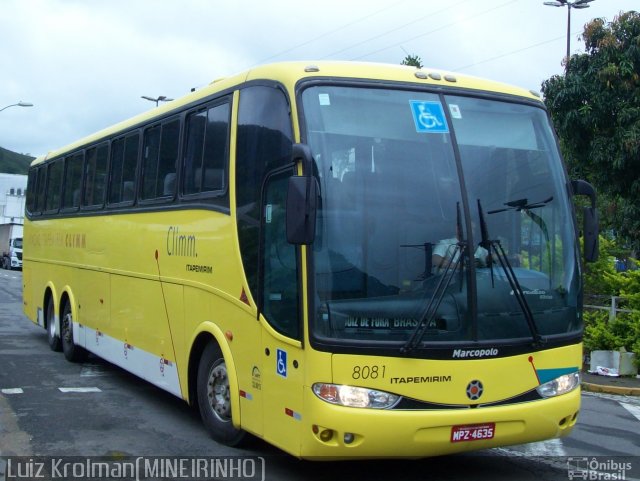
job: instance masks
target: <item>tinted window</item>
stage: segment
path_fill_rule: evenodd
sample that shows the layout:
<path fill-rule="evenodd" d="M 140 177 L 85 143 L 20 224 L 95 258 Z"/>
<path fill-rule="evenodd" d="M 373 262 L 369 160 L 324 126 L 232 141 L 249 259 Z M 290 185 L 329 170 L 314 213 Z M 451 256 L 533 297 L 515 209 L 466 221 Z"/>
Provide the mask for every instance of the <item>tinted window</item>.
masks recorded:
<path fill-rule="evenodd" d="M 143 161 L 143 175 L 142 198 L 146 199 L 156 197 L 157 182 L 158 176 L 158 161 L 160 149 L 161 130 L 161 126 L 159 125 L 146 130 L 144 136 Z"/>
<path fill-rule="evenodd" d="M 262 260 L 261 304 L 264 317 L 278 331 L 291 338 L 300 339 L 301 335 L 299 313 L 298 266 L 295 246 L 287 242 L 285 217 L 288 180 L 293 173 L 293 169 L 287 169 L 269 177 L 265 185 L 265 191 L 262 229 L 264 254 Z"/>
<path fill-rule="evenodd" d="M 60 195 L 62 183 L 63 167 L 64 165 L 62 159 L 58 159 L 47 166 L 47 181 L 46 196 L 45 211 L 54 211 L 58 209 L 60 205 Z"/>
<path fill-rule="evenodd" d="M 291 162 L 292 134 L 287 98 L 280 89 L 262 86 L 256 86 L 241 90 L 240 96 L 236 157 L 236 188 L 238 232 L 243 263 L 249 287 L 255 299 L 257 299 L 259 228 L 261 217 L 261 186 L 268 172 Z"/>
<path fill-rule="evenodd" d="M 78 208 L 80 204 L 80 200 L 82 176 L 82 171 L 83 153 L 79 152 L 66 158 L 65 165 L 64 192 L 62 202 L 62 208 L 67 209 Z"/>
<path fill-rule="evenodd" d="M 175 193 L 176 179 L 176 164 L 178 152 L 180 125 L 178 118 L 146 130 L 144 138 L 143 163 L 143 176 L 142 199 L 149 199 L 163 197 L 173 197 Z"/>
<path fill-rule="evenodd" d="M 35 203 L 34 212 L 40 212 L 44 209 L 45 191 L 46 169 L 43 165 L 37 169 L 37 194 L 35 199 Z"/>
<path fill-rule="evenodd" d="M 110 178 L 109 203 L 112 204 L 123 202 L 132 202 L 135 194 L 135 176 L 138 153 L 138 143 L 139 135 L 136 134 L 115 140 L 112 145 L 111 159 Z"/>
<path fill-rule="evenodd" d="M 36 200 L 36 196 L 37 190 L 36 186 L 38 169 L 33 168 L 29 170 L 26 197 L 26 207 L 28 212 L 33 213 L 35 212 Z"/>
<path fill-rule="evenodd" d="M 188 130 L 183 171 L 183 194 L 198 194 L 204 192 L 224 191 L 226 187 L 230 104 L 226 103 L 190 114 L 187 119 Z"/>
<path fill-rule="evenodd" d="M 107 166 L 108 156 L 108 145 L 107 143 L 91 148 L 87 150 L 85 168 L 84 167 L 85 183 L 84 194 L 82 204 L 84 206 L 100 206 L 104 204 L 106 187 Z"/>

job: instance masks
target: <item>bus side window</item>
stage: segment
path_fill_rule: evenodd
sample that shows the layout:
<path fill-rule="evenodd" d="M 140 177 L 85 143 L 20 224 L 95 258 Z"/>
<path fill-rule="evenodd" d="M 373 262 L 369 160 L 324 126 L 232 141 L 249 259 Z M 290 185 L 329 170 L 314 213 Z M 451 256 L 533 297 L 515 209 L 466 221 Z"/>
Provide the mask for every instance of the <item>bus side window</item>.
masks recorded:
<path fill-rule="evenodd" d="M 82 173 L 84 153 L 82 152 L 79 152 L 67 157 L 65 163 L 65 170 L 63 188 L 62 209 L 69 210 L 77 209 L 80 204 L 80 194 L 82 178 Z"/>
<path fill-rule="evenodd" d="M 45 205 L 45 211 L 49 213 L 53 213 L 57 212 L 60 206 L 61 195 L 62 179 L 64 164 L 63 159 L 57 159 L 49 164 L 47 167 L 47 181 Z"/>
<path fill-rule="evenodd" d="M 141 199 L 145 200 L 163 197 L 167 198 L 173 198 L 175 191 L 176 163 L 177 159 L 180 128 L 180 119 L 174 119 L 168 122 L 147 129 L 144 134 L 142 185 Z"/>
<path fill-rule="evenodd" d="M 126 137 L 117 139 L 112 143 L 112 149 L 110 175 L 109 200 L 109 204 L 117 204 L 123 202 L 133 203 L 135 192 L 135 178 L 138 154 L 139 134 L 135 133 Z"/>
<path fill-rule="evenodd" d="M 264 86 L 251 86 L 241 90 L 238 111 L 238 128 L 236 146 L 236 167 L 235 171 L 237 227 L 242 261 L 248 285 L 254 300 L 258 300 L 258 264 L 260 224 L 262 217 L 262 187 L 266 176 L 269 172 L 287 165 L 291 163 L 292 143 L 293 136 L 287 98 L 280 89 Z"/>
<path fill-rule="evenodd" d="M 156 193 L 158 178 L 158 163 L 160 148 L 161 128 L 160 124 L 156 126 L 146 129 L 144 133 L 143 159 L 142 162 L 143 167 L 142 180 L 142 188 L 141 199 L 149 199 L 157 197 Z"/>
<path fill-rule="evenodd" d="M 108 158 L 108 144 L 105 143 L 87 150 L 84 171 L 85 184 L 84 185 L 84 193 L 82 203 L 82 207 L 100 207 L 104 204 L 106 187 L 107 164 Z"/>
<path fill-rule="evenodd" d="M 41 213 L 44 209 L 45 194 L 46 180 L 46 166 L 42 166 L 38 168 L 37 181 L 37 192 L 35 212 Z"/>
<path fill-rule="evenodd" d="M 30 168 L 28 175 L 28 181 L 26 193 L 26 210 L 31 214 L 36 214 L 40 212 L 37 209 L 37 205 L 38 191 L 37 186 L 38 174 L 42 168 Z"/>
<path fill-rule="evenodd" d="M 210 195 L 220 195 L 226 191 L 227 181 L 227 163 L 229 148 L 229 128 L 230 104 L 227 102 L 190 114 L 187 119 L 187 131 L 186 147 L 183 168 L 183 192 L 186 196 L 190 194 L 211 193 Z"/>
<path fill-rule="evenodd" d="M 206 117 L 206 111 L 201 111 L 190 114 L 187 118 L 187 132 L 186 145 L 183 163 L 182 177 L 184 194 L 192 194 L 200 192 L 195 183 L 194 174 L 196 169 L 201 168 L 204 146 L 204 137 Z"/>
<path fill-rule="evenodd" d="M 261 284 L 262 310 L 263 314 L 267 320 L 276 330 L 289 337 L 300 340 L 301 334 L 299 312 L 298 270 L 295 246 L 287 242 L 286 233 L 285 211 L 288 180 L 293 174 L 293 169 L 288 169 L 282 172 L 270 176 L 266 181 L 262 230 L 263 234 L 263 264 Z"/>

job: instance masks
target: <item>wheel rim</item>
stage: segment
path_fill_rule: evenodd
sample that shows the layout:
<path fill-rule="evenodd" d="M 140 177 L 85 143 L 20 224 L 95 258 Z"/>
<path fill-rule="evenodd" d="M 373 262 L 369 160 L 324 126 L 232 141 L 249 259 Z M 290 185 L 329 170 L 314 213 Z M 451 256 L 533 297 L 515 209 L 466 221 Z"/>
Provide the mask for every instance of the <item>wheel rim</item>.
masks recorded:
<path fill-rule="evenodd" d="M 51 317 L 48 322 L 48 329 L 50 338 L 53 338 L 55 335 L 55 326 L 54 321 Z"/>
<path fill-rule="evenodd" d="M 61 329 L 63 338 L 66 343 L 70 343 L 72 340 L 72 317 L 70 313 L 68 313 L 63 316 Z"/>
<path fill-rule="evenodd" d="M 213 413 L 220 421 L 227 422 L 231 420 L 231 409 L 229 383 L 225 363 L 221 362 L 214 365 L 210 371 L 207 381 L 207 393 L 208 401 Z"/>

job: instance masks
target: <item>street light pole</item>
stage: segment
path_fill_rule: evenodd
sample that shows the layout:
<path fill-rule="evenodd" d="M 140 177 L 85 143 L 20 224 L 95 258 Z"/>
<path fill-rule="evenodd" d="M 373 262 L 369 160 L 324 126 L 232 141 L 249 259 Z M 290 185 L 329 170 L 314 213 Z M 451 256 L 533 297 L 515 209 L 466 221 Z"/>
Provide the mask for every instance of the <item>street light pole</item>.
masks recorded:
<path fill-rule="evenodd" d="M 595 0 L 575 0 L 571 1 L 567 0 L 555 0 L 553 1 L 545 1 L 543 5 L 558 7 L 567 7 L 567 21 L 566 60 L 567 65 L 570 57 L 570 43 L 571 9 L 583 9 L 591 7 L 587 4 Z"/>
<path fill-rule="evenodd" d="M 174 100 L 165 96 L 160 96 L 156 98 L 151 97 L 147 96 L 141 96 L 141 98 L 151 101 L 156 103 L 156 108 L 159 104 L 159 102 L 167 102 L 172 101 Z"/>
<path fill-rule="evenodd" d="M 6 109 L 14 106 L 25 107 L 32 107 L 33 105 L 32 103 L 20 101 L 20 102 L 6 106 L 0 109 L 0 112 Z"/>

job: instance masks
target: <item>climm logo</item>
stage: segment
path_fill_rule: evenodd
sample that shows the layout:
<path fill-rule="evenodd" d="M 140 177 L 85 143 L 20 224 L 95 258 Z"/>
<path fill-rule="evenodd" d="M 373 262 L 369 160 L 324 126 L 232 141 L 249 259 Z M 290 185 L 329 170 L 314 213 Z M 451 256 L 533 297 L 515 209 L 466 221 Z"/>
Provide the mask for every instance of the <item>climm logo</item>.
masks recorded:
<path fill-rule="evenodd" d="M 196 235 L 189 235 L 181 234 L 178 226 L 170 226 L 167 233 L 167 242 L 166 240 L 167 253 L 169 256 L 190 257 L 197 257 L 196 244 Z"/>

